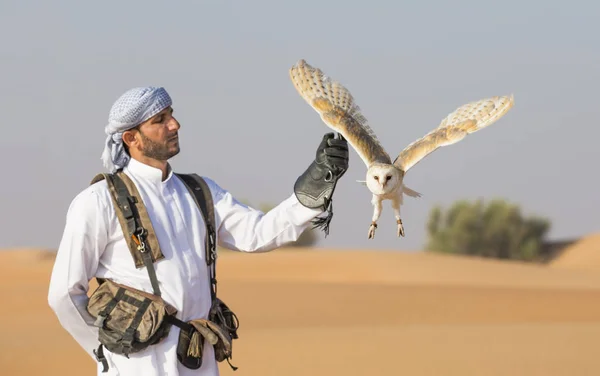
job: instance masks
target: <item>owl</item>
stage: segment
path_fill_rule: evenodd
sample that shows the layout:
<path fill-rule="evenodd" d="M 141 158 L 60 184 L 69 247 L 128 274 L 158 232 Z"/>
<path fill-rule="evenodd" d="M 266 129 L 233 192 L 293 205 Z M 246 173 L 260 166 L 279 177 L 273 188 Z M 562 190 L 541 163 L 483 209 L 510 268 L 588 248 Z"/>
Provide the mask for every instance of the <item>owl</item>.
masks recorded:
<path fill-rule="evenodd" d="M 324 75 L 320 69 L 312 67 L 302 59 L 290 68 L 289 75 L 294 86 L 302 98 L 318 113 L 325 124 L 347 140 L 366 165 L 366 180 L 362 181 L 372 194 L 373 215 L 368 231 L 368 238 L 373 239 L 382 210 L 383 201 L 390 200 L 397 224 L 397 237 L 405 236 L 400 210 L 404 195 L 412 197 L 421 197 L 420 193 L 408 188 L 404 183 L 405 176 L 409 169 L 438 148 L 459 142 L 467 135 L 491 125 L 507 113 L 514 105 L 514 95 L 506 96 L 496 96 L 468 103 L 459 107 L 444 118 L 438 127 L 406 146 L 393 161 L 383 147 L 349 91 L 339 83 Z"/>

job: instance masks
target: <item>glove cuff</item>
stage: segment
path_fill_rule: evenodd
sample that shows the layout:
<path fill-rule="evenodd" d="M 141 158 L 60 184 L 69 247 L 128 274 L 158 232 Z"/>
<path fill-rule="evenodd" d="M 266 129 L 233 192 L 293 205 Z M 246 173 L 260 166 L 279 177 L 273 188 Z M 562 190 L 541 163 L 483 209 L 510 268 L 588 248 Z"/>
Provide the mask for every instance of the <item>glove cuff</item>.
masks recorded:
<path fill-rule="evenodd" d="M 337 184 L 337 176 L 330 169 L 323 165 L 319 165 L 315 160 L 309 167 L 296 181 L 294 187 L 294 193 L 301 204 L 307 208 L 327 210 L 328 204 Z"/>
<path fill-rule="evenodd" d="M 329 224 L 333 216 L 332 203 L 332 197 L 339 178 L 343 173 L 343 171 L 336 172 L 324 164 L 314 161 L 309 167 L 296 181 L 294 187 L 295 196 L 302 205 L 308 208 L 315 209 L 320 209 L 324 211 L 328 211 L 327 217 L 313 219 L 314 228 L 319 227 L 328 235 L 329 231 Z"/>

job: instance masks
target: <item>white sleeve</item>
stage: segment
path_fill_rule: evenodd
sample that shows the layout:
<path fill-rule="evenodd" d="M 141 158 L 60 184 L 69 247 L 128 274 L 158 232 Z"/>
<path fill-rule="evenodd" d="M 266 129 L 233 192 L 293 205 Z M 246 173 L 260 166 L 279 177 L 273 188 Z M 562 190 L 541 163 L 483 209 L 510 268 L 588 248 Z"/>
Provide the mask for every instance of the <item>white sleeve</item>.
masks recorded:
<path fill-rule="evenodd" d="M 324 212 L 304 207 L 293 194 L 265 214 L 259 210 L 246 206 L 234 198 L 231 193 L 217 185 L 214 181 L 205 177 L 213 196 L 216 220 L 218 245 L 233 250 L 248 252 L 265 252 L 275 249 L 292 241 L 296 241 L 305 229 L 311 225 L 311 220 Z"/>
<path fill-rule="evenodd" d="M 98 347 L 98 329 L 92 325 L 94 320 L 86 310 L 88 300 L 87 293 L 89 286 L 88 281 L 95 276 L 99 261 L 108 239 L 106 219 L 105 218 L 106 208 L 94 190 L 90 187 L 79 194 L 72 202 L 67 212 L 66 223 L 63 234 L 57 253 L 49 285 L 48 302 L 63 327 L 91 357 L 95 359 L 92 351 Z"/>

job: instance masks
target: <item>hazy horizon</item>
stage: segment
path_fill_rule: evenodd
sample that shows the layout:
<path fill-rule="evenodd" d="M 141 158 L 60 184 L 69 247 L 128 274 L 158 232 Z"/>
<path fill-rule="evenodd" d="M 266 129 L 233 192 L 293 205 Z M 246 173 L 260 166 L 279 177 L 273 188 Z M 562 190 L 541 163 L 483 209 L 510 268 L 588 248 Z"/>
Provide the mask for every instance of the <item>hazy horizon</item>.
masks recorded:
<path fill-rule="evenodd" d="M 128 88 L 149 85 L 164 86 L 172 96 L 180 130 L 181 153 L 171 161 L 175 170 L 207 175 L 238 198 L 255 203 L 278 203 L 291 195 L 294 182 L 310 164 L 323 134 L 330 131 L 311 107 L 296 92 L 288 76 L 288 68 L 301 58 L 349 88 L 385 148 L 394 158 L 406 145 L 430 131 L 450 112 L 466 102 L 496 95 L 515 94 L 515 107 L 494 125 L 453 145 L 439 149 L 415 166 L 406 176 L 406 185 L 424 195 L 418 199 L 407 197 L 401 211 L 407 237 L 398 239 L 392 209 L 386 201 L 374 240 L 366 239 L 372 211 L 369 191 L 355 180 L 363 180 L 367 168 L 353 150 L 350 156 L 350 169 L 337 186 L 330 235 L 320 240 L 318 247 L 414 250 L 422 247 L 426 239 L 426 222 L 433 204 L 451 205 L 456 199 L 503 198 L 520 205 L 524 213 L 548 217 L 552 222 L 550 239 L 572 238 L 600 231 L 599 178 L 594 174 L 600 158 L 598 116 L 600 47 L 599 5 L 587 2 L 543 1 L 490 3 L 476 1 L 415 3 L 318 1 L 295 3 L 268 1 L 241 2 L 163 3 L 157 1 L 84 3 L 73 2 L 5 2 L 0 5 L 2 88 L 0 95 L 4 118 L 1 154 L 6 162 L 4 184 L 0 185 L 1 229 L 0 248 L 23 247 L 57 248 L 61 238 L 68 204 L 103 167 L 100 158 L 105 137 L 104 130 L 111 104 Z"/>

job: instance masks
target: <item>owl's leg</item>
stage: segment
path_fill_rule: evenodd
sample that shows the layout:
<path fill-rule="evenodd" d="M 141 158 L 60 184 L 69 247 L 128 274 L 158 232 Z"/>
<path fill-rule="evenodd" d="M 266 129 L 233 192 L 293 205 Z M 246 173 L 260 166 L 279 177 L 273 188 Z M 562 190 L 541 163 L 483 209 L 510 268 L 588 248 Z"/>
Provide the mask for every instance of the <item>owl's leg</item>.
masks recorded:
<path fill-rule="evenodd" d="M 391 204 L 396 218 L 397 224 L 397 233 L 398 237 L 402 236 L 403 238 L 405 235 L 404 228 L 402 222 L 400 214 L 401 199 L 401 195 L 399 198 L 392 199 L 392 200 Z"/>
<path fill-rule="evenodd" d="M 377 222 L 381 214 L 382 208 L 382 199 L 375 195 L 374 194 L 371 202 L 374 208 L 373 216 L 372 218 L 372 222 L 369 228 L 368 234 L 368 238 L 370 239 L 374 238 L 375 230 L 377 227 Z"/>

